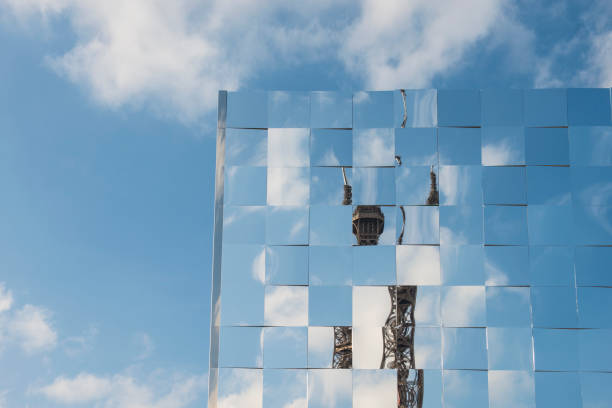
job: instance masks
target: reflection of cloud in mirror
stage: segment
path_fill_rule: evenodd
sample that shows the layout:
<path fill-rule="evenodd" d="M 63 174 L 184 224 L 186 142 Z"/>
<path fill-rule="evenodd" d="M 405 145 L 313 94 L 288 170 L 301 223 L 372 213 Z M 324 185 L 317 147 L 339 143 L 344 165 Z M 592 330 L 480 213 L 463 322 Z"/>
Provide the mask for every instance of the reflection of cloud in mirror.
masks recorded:
<path fill-rule="evenodd" d="M 303 218 L 299 218 L 291 227 L 290 232 L 290 239 L 295 239 L 300 236 L 302 236 L 307 227 L 307 220 Z"/>
<path fill-rule="evenodd" d="M 397 279 L 399 285 L 440 285 L 440 262 L 439 247 L 431 246 L 414 246 L 402 245 L 396 247 L 396 261 Z"/>
<path fill-rule="evenodd" d="M 261 282 L 263 285 L 265 282 L 265 249 L 262 249 L 260 253 L 254 258 L 251 269 L 252 271 L 252 276 L 255 280 Z"/>
<path fill-rule="evenodd" d="M 268 204 L 273 205 L 300 205 L 308 203 L 309 193 L 308 169 L 304 168 L 268 168 L 268 183 L 267 190 Z"/>
<path fill-rule="evenodd" d="M 224 227 L 228 227 L 237 221 L 241 220 L 242 218 L 246 218 L 251 216 L 258 217 L 264 216 L 256 213 L 264 213 L 267 207 L 261 206 L 233 206 L 230 214 L 230 211 L 226 211 L 223 223 Z"/>
<path fill-rule="evenodd" d="M 450 229 L 451 228 L 440 226 L 440 240 L 441 244 L 464 245 L 469 244 L 469 241 L 463 231 L 457 233 Z"/>
<path fill-rule="evenodd" d="M 353 350 L 353 368 L 360 369 L 377 369 L 380 367 L 383 350 L 383 340 L 381 327 L 354 327 L 352 332 Z"/>
<path fill-rule="evenodd" d="M 509 278 L 505 272 L 494 263 L 493 263 L 491 259 L 485 258 L 484 265 L 485 270 L 487 276 L 486 285 L 492 285 L 503 286 L 509 284 Z"/>
<path fill-rule="evenodd" d="M 308 393 L 309 406 L 313 407 L 322 408 L 350 407 L 352 396 L 352 376 L 350 370 L 344 370 L 325 369 L 321 370 L 312 370 L 309 372 Z"/>
<path fill-rule="evenodd" d="M 608 165 L 612 164 L 612 131 L 608 130 L 609 129 L 603 128 L 607 130 L 607 133 L 599 135 L 592 140 L 593 146 L 591 152 L 590 164 Z"/>
<path fill-rule="evenodd" d="M 332 147 L 325 151 L 321 160 L 325 165 L 332 166 L 340 166 L 340 162 L 335 153 Z"/>
<path fill-rule="evenodd" d="M 314 368 L 331 368 L 334 344 L 334 333 L 332 327 L 312 327 L 308 327 L 308 366 Z"/>
<path fill-rule="evenodd" d="M 484 325 L 485 321 L 485 291 L 483 286 L 456 286 L 452 287 L 445 287 L 442 294 L 442 314 L 444 325 L 468 326 L 473 325 Z"/>
<path fill-rule="evenodd" d="M 301 128 L 272 128 L 268 130 L 268 165 L 274 167 L 304 167 L 309 166 L 309 129 Z"/>
<path fill-rule="evenodd" d="M 406 225 L 402 242 L 416 244 L 434 244 L 439 243 L 439 213 L 437 207 L 429 206 L 405 206 Z"/>
<path fill-rule="evenodd" d="M 418 91 L 413 91 L 407 95 L 413 100 L 412 119 L 411 124 L 416 127 L 419 126 L 430 126 L 436 123 L 436 90 L 420 90 Z"/>
<path fill-rule="evenodd" d="M 364 103 L 369 101 L 370 97 L 368 93 L 364 91 L 358 91 L 353 94 L 353 103 L 358 104 Z"/>
<path fill-rule="evenodd" d="M 255 137 L 255 135 L 244 135 L 247 136 L 254 136 L 246 141 L 244 137 L 238 137 L 234 140 L 231 135 L 226 137 L 227 142 L 225 151 L 227 160 L 227 164 L 258 166 L 266 166 L 267 150 L 267 139 L 264 137 Z M 246 160 L 243 156 L 246 156 Z"/>
<path fill-rule="evenodd" d="M 452 205 L 463 204 L 469 201 L 472 195 L 476 193 L 473 188 L 473 172 L 474 166 L 442 166 L 440 169 L 440 188 L 442 195 L 442 205 Z"/>
<path fill-rule="evenodd" d="M 509 144 L 508 140 L 503 139 L 496 143 L 489 143 L 482 146 L 482 155 L 483 165 L 491 166 L 494 165 L 501 165 L 512 164 L 516 161 L 515 158 L 520 156 L 520 151 Z"/>
<path fill-rule="evenodd" d="M 362 326 L 373 327 L 378 328 L 384 326 L 391 307 L 391 299 L 387 286 L 358 286 L 353 288 L 353 327 Z"/>
<path fill-rule="evenodd" d="M 357 370 L 353 372 L 354 380 L 354 391 L 353 408 L 392 408 L 397 407 L 397 379 L 395 370 Z"/>
<path fill-rule="evenodd" d="M 531 407 L 535 407 L 535 396 L 533 375 L 526 371 L 494 371 L 492 370 L 488 372 L 488 378 L 489 398 L 491 407 L 500 408 Z"/>
<path fill-rule="evenodd" d="M 265 303 L 265 320 L 266 324 L 274 325 L 295 326 L 308 326 L 307 300 L 308 294 L 306 287 L 278 286 L 266 286 Z"/>
<path fill-rule="evenodd" d="M 581 193 L 581 200 L 585 203 L 589 203 L 587 212 L 591 217 L 595 219 L 597 224 L 601 226 L 607 233 L 612 235 L 612 224 L 609 215 L 609 207 L 606 206 L 612 201 L 612 183 L 606 183 L 602 182 L 593 185 L 585 189 Z"/>
<path fill-rule="evenodd" d="M 360 203 L 369 204 L 377 204 L 378 189 L 377 174 L 376 169 L 367 168 L 365 169 L 359 169 L 353 172 L 354 175 L 355 183 L 359 183 L 360 187 L 360 193 L 358 199 Z"/>
<path fill-rule="evenodd" d="M 246 407 L 253 408 L 262 408 L 263 398 L 262 370 L 236 369 L 226 369 L 221 371 L 221 377 L 219 382 L 221 388 L 218 393 L 218 404 L 219 408 L 242 408 Z"/>
<path fill-rule="evenodd" d="M 425 286 L 418 287 L 416 303 L 419 307 L 415 307 L 415 320 L 417 325 L 431 325 L 435 326 L 440 324 L 440 296 L 439 287 L 435 286 L 429 287 Z"/>
<path fill-rule="evenodd" d="M 393 133 L 388 129 L 359 129 L 356 134 L 356 147 L 355 151 L 354 164 L 358 166 L 394 165 L 394 152 Z"/>
<path fill-rule="evenodd" d="M 414 343 L 415 347 L 415 367 L 421 369 L 441 369 L 441 334 L 439 328 L 420 328 L 415 331 L 415 339 Z M 420 303 L 417 307 L 421 307 Z"/>
<path fill-rule="evenodd" d="M 298 398 L 298 399 L 291 401 L 291 402 L 284 405 L 283 404 L 283 408 L 307 408 L 307 402 L 305 398 Z"/>

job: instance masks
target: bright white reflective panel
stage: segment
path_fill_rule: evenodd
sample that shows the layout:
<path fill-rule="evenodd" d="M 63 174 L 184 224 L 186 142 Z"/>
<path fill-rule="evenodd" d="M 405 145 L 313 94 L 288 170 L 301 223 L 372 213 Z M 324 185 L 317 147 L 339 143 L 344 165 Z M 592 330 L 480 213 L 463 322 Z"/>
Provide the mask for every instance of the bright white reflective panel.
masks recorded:
<path fill-rule="evenodd" d="M 525 408 L 536 408 L 534 376 L 533 372 L 525 371 L 488 371 L 489 405 L 490 408 L 514 408 L 518 407 Z"/>
<path fill-rule="evenodd" d="M 387 286 L 358 286 L 353 288 L 353 327 L 363 327 L 376 328 L 373 330 L 380 334 L 378 328 L 385 326 L 387 318 L 391 310 L 391 295 Z"/>
<path fill-rule="evenodd" d="M 383 342 L 382 327 L 354 327 L 352 332 L 353 352 L 353 368 L 358 369 L 379 369 L 380 367 L 383 354 Z"/>
<path fill-rule="evenodd" d="M 396 247 L 396 261 L 397 281 L 399 285 L 440 285 L 440 256 L 439 247 L 433 246 L 413 246 L 404 245 Z"/>
<path fill-rule="evenodd" d="M 309 156 L 310 132 L 308 128 L 270 128 L 268 131 L 268 166 L 273 167 L 308 167 L 310 164 Z"/>
<path fill-rule="evenodd" d="M 352 370 L 321 369 L 319 370 L 308 370 L 308 408 L 352 408 Z"/>
<path fill-rule="evenodd" d="M 353 166 L 395 166 L 395 159 L 394 148 L 395 146 L 393 129 L 387 128 L 375 128 L 371 129 L 353 129 Z"/>
<path fill-rule="evenodd" d="M 265 298 L 264 319 L 266 325 L 283 326 L 308 326 L 308 288 L 300 286 L 267 286 L 265 292 Z"/>
<path fill-rule="evenodd" d="M 267 177 L 268 184 L 267 187 L 267 203 L 270 205 L 305 205 L 309 203 L 310 180 L 309 168 L 288 168 L 290 167 L 279 168 L 269 167 Z"/>
<path fill-rule="evenodd" d="M 473 326 L 484 327 L 486 323 L 485 286 L 448 286 L 442 288 L 441 307 L 442 323 L 448 327 L 460 327 Z"/>
<path fill-rule="evenodd" d="M 254 369 L 220 368 L 219 373 L 218 408 L 229 408 L 244 407 L 263 408 L 262 404 L 263 400 L 263 370 Z"/>
<path fill-rule="evenodd" d="M 308 368 L 331 368 L 332 364 L 334 347 L 334 327 L 320 327 L 310 326 L 308 329 Z"/>
<path fill-rule="evenodd" d="M 395 370 L 353 370 L 353 408 L 370 408 L 374 407 L 387 408 L 397 408 L 397 374 Z"/>
<path fill-rule="evenodd" d="M 263 371 L 263 399 L 264 407 L 269 408 L 307 408 L 307 370 L 301 370 L 268 369 Z"/>

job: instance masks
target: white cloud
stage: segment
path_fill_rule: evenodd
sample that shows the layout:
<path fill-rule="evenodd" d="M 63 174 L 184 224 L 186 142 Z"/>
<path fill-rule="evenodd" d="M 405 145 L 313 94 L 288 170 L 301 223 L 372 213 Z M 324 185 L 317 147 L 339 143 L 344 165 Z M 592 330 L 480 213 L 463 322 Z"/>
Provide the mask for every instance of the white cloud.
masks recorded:
<path fill-rule="evenodd" d="M 397 378 L 396 371 L 392 370 L 362 370 L 354 372 L 353 387 L 353 407 L 358 408 L 367 408 L 371 407 L 384 408 L 393 408 L 398 406 L 397 401 Z"/>
<path fill-rule="evenodd" d="M 138 360 L 142 360 L 148 358 L 152 354 L 155 349 L 155 344 L 152 338 L 146 333 L 138 333 L 134 335 L 134 343 L 139 347 L 141 351 L 136 358 Z"/>
<path fill-rule="evenodd" d="M 139 408 L 143 407 L 158 408 L 178 408 L 183 407 L 196 400 L 206 387 L 206 376 L 202 375 L 191 376 L 182 378 L 167 378 L 163 380 L 163 384 L 141 384 L 134 378 L 128 375 L 117 375 L 110 377 L 97 376 L 89 373 L 81 373 L 72 378 L 58 377 L 50 384 L 34 390 L 34 394 L 39 394 L 51 401 L 67 405 L 76 404 L 94 404 L 89 406 L 109 408 Z"/>
<path fill-rule="evenodd" d="M 439 247 L 431 246 L 417 246 L 401 245 L 396 248 L 396 265 L 398 284 L 403 285 L 439 285 L 441 281 L 440 278 L 440 260 Z"/>
<path fill-rule="evenodd" d="M 308 326 L 308 292 L 306 287 L 294 286 L 271 286 L 266 288 L 265 301 L 265 321 L 267 325 L 296 326 Z"/>
<path fill-rule="evenodd" d="M 262 249 L 258 255 L 254 259 L 252 263 L 251 270 L 251 274 L 253 279 L 265 285 L 265 270 L 266 262 L 265 253 L 265 249 Z"/>
<path fill-rule="evenodd" d="M 0 282 L 0 313 L 6 312 L 7 311 L 11 309 L 13 302 L 12 292 L 6 289 L 4 284 Z"/>
<path fill-rule="evenodd" d="M 57 334 L 50 321 L 50 312 L 43 308 L 27 304 L 21 309 L 15 312 L 8 325 L 8 329 L 9 337 L 16 341 L 25 352 L 29 354 L 41 351 L 49 350 L 55 347 L 57 343 Z"/>
<path fill-rule="evenodd" d="M 91 351 L 93 343 L 99 332 L 98 328 L 92 325 L 79 336 L 74 336 L 66 338 L 63 342 L 63 347 L 66 354 L 71 357 L 74 357 L 86 352 Z"/>

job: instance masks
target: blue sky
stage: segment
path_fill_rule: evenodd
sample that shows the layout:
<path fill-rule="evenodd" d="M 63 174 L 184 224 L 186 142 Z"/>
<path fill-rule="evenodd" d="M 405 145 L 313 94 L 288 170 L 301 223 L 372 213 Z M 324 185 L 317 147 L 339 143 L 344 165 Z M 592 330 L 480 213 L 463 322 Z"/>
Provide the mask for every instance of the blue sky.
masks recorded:
<path fill-rule="evenodd" d="M 450 88 L 612 86 L 612 6 L 607 2 L 473 0 L 461 1 L 316 1 L 288 7 L 284 1 L 154 1 L 0 0 L 0 184 L 3 190 L 0 211 L 0 407 L 42 406 L 169 407 L 202 406 L 206 398 L 216 105 L 218 89 L 352 90 L 435 87 Z"/>

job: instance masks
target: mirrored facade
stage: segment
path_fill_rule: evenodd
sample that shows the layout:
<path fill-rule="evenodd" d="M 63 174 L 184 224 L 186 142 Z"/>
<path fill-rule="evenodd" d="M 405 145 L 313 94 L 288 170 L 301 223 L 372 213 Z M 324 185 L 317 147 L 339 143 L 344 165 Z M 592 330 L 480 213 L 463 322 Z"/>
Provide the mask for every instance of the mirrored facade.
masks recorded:
<path fill-rule="evenodd" d="M 535 90 L 402 90 L 383 92 L 224 92 L 219 93 L 209 401 L 210 408 L 386 407 L 409 408 L 604 407 L 612 401 L 612 146 L 610 89 L 539 89 Z"/>

